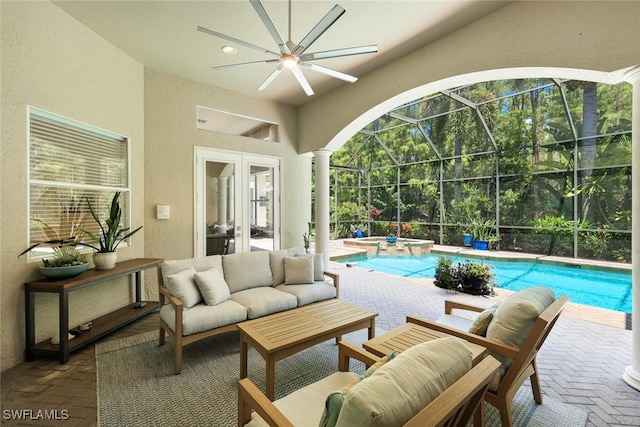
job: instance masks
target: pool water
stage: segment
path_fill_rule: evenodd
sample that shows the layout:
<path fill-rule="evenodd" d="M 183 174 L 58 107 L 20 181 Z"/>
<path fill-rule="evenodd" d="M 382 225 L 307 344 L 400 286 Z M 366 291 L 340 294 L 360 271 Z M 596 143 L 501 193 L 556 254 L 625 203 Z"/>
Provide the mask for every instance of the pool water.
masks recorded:
<path fill-rule="evenodd" d="M 566 294 L 571 302 L 628 313 L 632 312 L 632 300 L 631 293 L 632 285 L 630 272 L 601 270 L 576 266 L 561 266 L 532 261 L 505 261 L 493 260 L 476 260 L 494 266 L 495 282 L 499 288 L 515 291 L 539 285 L 543 285 L 553 289 L 557 296 Z M 434 278 L 438 258 L 444 255 L 421 255 L 423 256 L 389 255 L 368 257 L 362 256 L 340 260 L 341 263 L 356 263 L 358 267 L 410 278 Z M 448 257 L 461 262 L 468 258 L 452 256 Z"/>

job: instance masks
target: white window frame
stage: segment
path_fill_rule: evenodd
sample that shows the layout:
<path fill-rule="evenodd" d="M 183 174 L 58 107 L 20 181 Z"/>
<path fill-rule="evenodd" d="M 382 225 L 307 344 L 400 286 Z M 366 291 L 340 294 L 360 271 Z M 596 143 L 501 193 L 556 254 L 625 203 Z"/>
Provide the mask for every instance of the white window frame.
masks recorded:
<path fill-rule="evenodd" d="M 27 166 L 28 180 L 27 203 L 27 247 L 32 246 L 32 218 L 36 213 L 32 211 L 32 205 L 31 200 L 32 192 L 36 186 L 40 188 L 44 186 L 51 188 L 67 189 L 105 193 L 121 192 L 120 198 L 122 210 L 122 226 L 127 227 L 131 222 L 131 143 L 128 137 L 72 119 L 32 106 L 27 106 Z M 31 151 L 32 143 L 32 117 L 47 119 L 62 127 L 92 133 L 102 138 L 113 140 L 113 142 L 126 144 L 124 151 L 126 158 L 124 158 L 125 176 L 125 182 L 120 185 L 108 185 L 108 183 L 88 184 L 83 184 L 57 180 L 47 180 L 32 178 L 32 169 Z M 28 262 L 34 262 L 51 256 L 53 250 L 49 247 L 43 246 L 35 248 L 28 253 Z M 91 248 L 78 246 L 77 250 L 84 252 L 91 252 Z M 94 220 L 89 214 L 86 220 L 95 225 Z M 119 245 L 123 247 L 128 246 L 131 242 L 125 241 Z M 93 208 L 99 209 L 98 205 Z"/>

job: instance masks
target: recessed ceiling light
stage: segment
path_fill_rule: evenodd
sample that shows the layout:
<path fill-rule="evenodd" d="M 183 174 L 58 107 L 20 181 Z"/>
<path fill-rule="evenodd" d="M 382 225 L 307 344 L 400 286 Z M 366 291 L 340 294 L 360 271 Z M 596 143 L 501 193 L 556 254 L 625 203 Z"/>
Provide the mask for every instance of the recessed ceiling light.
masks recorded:
<path fill-rule="evenodd" d="M 232 55 L 236 54 L 237 53 L 237 49 L 233 47 L 229 46 L 224 46 L 223 45 L 222 50 L 225 54 Z"/>

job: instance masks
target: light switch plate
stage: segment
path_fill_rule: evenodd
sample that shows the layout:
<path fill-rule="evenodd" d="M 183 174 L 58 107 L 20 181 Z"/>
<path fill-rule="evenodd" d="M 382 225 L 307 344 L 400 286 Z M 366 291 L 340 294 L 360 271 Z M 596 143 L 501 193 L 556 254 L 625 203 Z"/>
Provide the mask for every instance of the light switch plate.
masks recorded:
<path fill-rule="evenodd" d="M 157 219 L 169 219 L 170 217 L 170 206 L 168 205 L 157 205 L 156 216 Z"/>

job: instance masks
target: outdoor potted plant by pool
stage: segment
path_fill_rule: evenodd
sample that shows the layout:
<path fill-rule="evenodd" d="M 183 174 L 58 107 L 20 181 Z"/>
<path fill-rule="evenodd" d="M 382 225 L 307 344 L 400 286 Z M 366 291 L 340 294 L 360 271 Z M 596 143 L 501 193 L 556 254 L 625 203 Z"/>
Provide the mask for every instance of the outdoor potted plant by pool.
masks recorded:
<path fill-rule="evenodd" d="M 491 220 L 477 220 L 472 223 L 473 244 L 473 248 L 479 250 L 489 250 L 489 243 L 493 238 L 495 226 L 494 222 Z"/>

